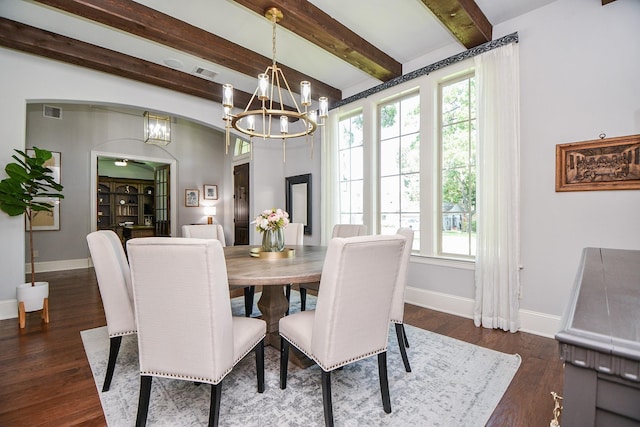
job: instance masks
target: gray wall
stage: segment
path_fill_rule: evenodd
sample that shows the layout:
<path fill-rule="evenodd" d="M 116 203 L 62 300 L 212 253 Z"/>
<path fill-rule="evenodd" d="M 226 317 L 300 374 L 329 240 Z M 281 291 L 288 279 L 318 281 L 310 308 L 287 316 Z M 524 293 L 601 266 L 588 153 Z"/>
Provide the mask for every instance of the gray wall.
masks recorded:
<path fill-rule="evenodd" d="M 90 231 L 95 219 L 91 217 L 91 173 L 90 166 L 92 150 L 112 152 L 157 158 L 175 159 L 177 163 L 178 179 L 178 188 L 173 189 L 171 196 L 177 198 L 178 205 L 177 219 L 179 224 L 205 222 L 204 207 L 184 207 L 184 188 L 197 188 L 202 194 L 203 184 L 225 185 L 223 138 L 219 131 L 179 118 L 172 123 L 172 142 L 164 148 L 143 143 L 143 111 L 132 110 L 124 107 L 50 103 L 62 109 L 62 120 L 43 117 L 41 103 L 27 105 L 27 122 L 26 143 L 28 147 L 35 146 L 61 152 L 61 180 L 64 187 L 60 213 L 60 231 L 39 231 L 34 233 L 34 248 L 40 252 L 36 262 L 82 259 L 89 257 L 85 237 Z M 224 223 L 224 197 L 215 202 L 220 204 L 216 220 Z M 134 165 L 129 165 L 127 173 L 131 178 Z M 149 176 L 135 175 L 148 180 Z M 25 251 L 29 249 L 26 242 Z"/>
<path fill-rule="evenodd" d="M 286 151 L 286 162 L 283 158 L 283 149 L 281 141 L 275 141 L 256 139 L 253 144 L 254 155 L 250 167 L 251 203 L 250 211 L 252 219 L 265 209 L 276 208 L 286 209 L 286 177 L 310 173 L 312 177 L 312 234 L 304 236 L 304 244 L 311 245 L 320 245 L 320 184 L 321 180 L 320 163 L 320 154 L 317 148 L 320 135 L 318 131 L 315 135 L 315 149 L 312 157 L 310 147 L 303 139 L 287 142 Z M 250 228 L 251 244 L 261 244 L 261 236 L 253 227 Z"/>

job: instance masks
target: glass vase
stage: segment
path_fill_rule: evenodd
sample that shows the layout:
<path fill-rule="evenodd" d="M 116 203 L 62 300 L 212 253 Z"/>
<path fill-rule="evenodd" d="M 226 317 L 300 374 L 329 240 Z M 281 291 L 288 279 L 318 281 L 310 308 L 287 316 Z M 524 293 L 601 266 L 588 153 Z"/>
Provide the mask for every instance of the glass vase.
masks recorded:
<path fill-rule="evenodd" d="M 264 252 L 282 252 L 284 249 L 284 230 L 282 228 L 275 230 L 266 230 L 263 232 L 261 250 Z"/>

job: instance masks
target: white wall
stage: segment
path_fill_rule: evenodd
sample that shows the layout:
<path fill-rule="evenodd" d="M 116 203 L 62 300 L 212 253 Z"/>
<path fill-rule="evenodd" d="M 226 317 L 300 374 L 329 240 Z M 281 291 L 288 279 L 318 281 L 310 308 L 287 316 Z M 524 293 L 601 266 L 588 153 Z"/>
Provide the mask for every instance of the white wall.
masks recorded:
<path fill-rule="evenodd" d="M 640 249 L 640 223 L 637 218 L 640 207 L 640 191 L 610 191 L 555 193 L 555 144 L 597 139 L 601 131 L 611 137 L 640 134 L 640 2 L 629 0 L 617 1 L 603 7 L 598 1 L 562 0 L 514 23 L 520 33 L 521 41 L 522 183 L 522 252 L 524 293 L 522 304 L 523 308 L 560 315 L 564 308 L 577 270 L 582 247 L 598 247 Z"/>
<path fill-rule="evenodd" d="M 619 0 L 603 7 L 598 0 L 559 0 L 547 6 L 494 28 L 494 39 L 517 31 L 519 35 L 521 86 L 521 104 L 522 276 L 521 312 L 524 329 L 551 335 L 555 333 L 575 278 L 583 247 L 598 247 L 640 249 L 640 191 L 600 191 L 555 193 L 555 145 L 597 139 L 602 131 L 609 137 L 640 134 L 640 2 L 633 0 Z M 474 295 L 473 271 L 414 262 L 409 271 L 409 286 L 414 288 L 407 295 L 416 302 L 469 316 Z"/>

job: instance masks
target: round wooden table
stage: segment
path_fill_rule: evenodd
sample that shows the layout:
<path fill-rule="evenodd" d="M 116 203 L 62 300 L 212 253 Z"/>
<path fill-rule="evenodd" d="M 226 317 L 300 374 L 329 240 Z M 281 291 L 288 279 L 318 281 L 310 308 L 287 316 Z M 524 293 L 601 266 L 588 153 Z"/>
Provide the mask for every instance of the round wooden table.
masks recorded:
<path fill-rule="evenodd" d="M 319 246 L 287 246 L 286 249 L 295 249 L 295 256 L 290 258 L 274 259 L 257 258 L 250 255 L 251 246 L 230 246 L 224 248 L 229 285 L 234 286 L 262 286 L 262 291 L 258 306 L 267 325 L 267 333 L 264 344 L 280 348 L 280 339 L 278 331 L 279 321 L 287 312 L 289 305 L 283 291 L 283 287 L 290 284 L 311 283 L 319 282 L 327 248 Z"/>

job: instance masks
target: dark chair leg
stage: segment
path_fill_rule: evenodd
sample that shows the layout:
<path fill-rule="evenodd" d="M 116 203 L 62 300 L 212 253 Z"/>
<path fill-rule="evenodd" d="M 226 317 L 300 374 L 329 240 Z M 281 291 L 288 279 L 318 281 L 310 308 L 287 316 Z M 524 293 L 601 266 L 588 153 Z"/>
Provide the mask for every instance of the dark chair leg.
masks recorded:
<path fill-rule="evenodd" d="M 406 342 L 405 330 L 404 329 L 403 324 L 396 323 L 395 328 L 399 347 L 402 358 L 406 372 L 411 372 L 411 368 L 409 363 L 405 346 Z"/>
<path fill-rule="evenodd" d="M 255 286 L 249 286 L 244 288 L 244 292 L 245 312 L 245 317 L 251 317 L 251 316 L 253 309 L 254 296 L 255 290 Z"/>
<path fill-rule="evenodd" d="M 152 382 L 153 376 L 141 376 L 140 381 L 140 390 L 138 408 L 136 422 L 136 427 L 142 427 L 146 426 Z"/>
<path fill-rule="evenodd" d="M 280 353 L 281 351 L 280 364 L 280 389 L 286 389 L 287 375 L 288 368 L 289 348 L 289 343 L 285 339 L 281 337 L 281 348 Z"/>
<path fill-rule="evenodd" d="M 216 384 L 211 384 L 211 397 L 209 419 L 209 427 L 217 427 L 219 418 L 220 406 L 221 396 L 222 383 Z"/>
<path fill-rule="evenodd" d="M 404 324 L 401 324 L 402 326 L 403 333 L 405 345 L 406 348 L 408 348 L 410 347 L 407 336 L 406 331 L 404 327 Z"/>
<path fill-rule="evenodd" d="M 306 309 L 306 300 L 307 292 L 306 288 L 305 288 L 301 286 L 300 289 L 301 308 L 301 311 L 305 311 Z"/>
<path fill-rule="evenodd" d="M 286 286 L 285 291 L 285 296 L 289 305 L 288 306 L 287 310 L 285 315 L 287 316 L 289 315 L 290 305 L 290 301 L 291 289 L 292 285 L 290 284 Z"/>
<path fill-rule="evenodd" d="M 109 390 L 113 375 L 116 361 L 122 339 L 122 336 L 118 336 L 110 338 L 110 346 L 108 364 L 104 382 L 102 392 L 105 392 Z"/>
<path fill-rule="evenodd" d="M 257 379 L 258 389 L 258 393 L 263 393 L 265 388 L 264 360 L 264 339 L 256 345 L 255 349 L 256 365 Z"/>
<path fill-rule="evenodd" d="M 387 373 L 387 365 L 386 352 L 378 353 L 378 361 L 379 375 L 380 385 L 382 397 L 383 406 L 385 413 L 391 413 L 391 407 L 390 400 L 389 387 Z"/>
<path fill-rule="evenodd" d="M 332 401 L 331 396 L 331 372 L 326 372 L 322 369 L 322 389 L 323 399 L 324 413 L 325 427 L 333 427 L 334 423 L 333 422 Z"/>

